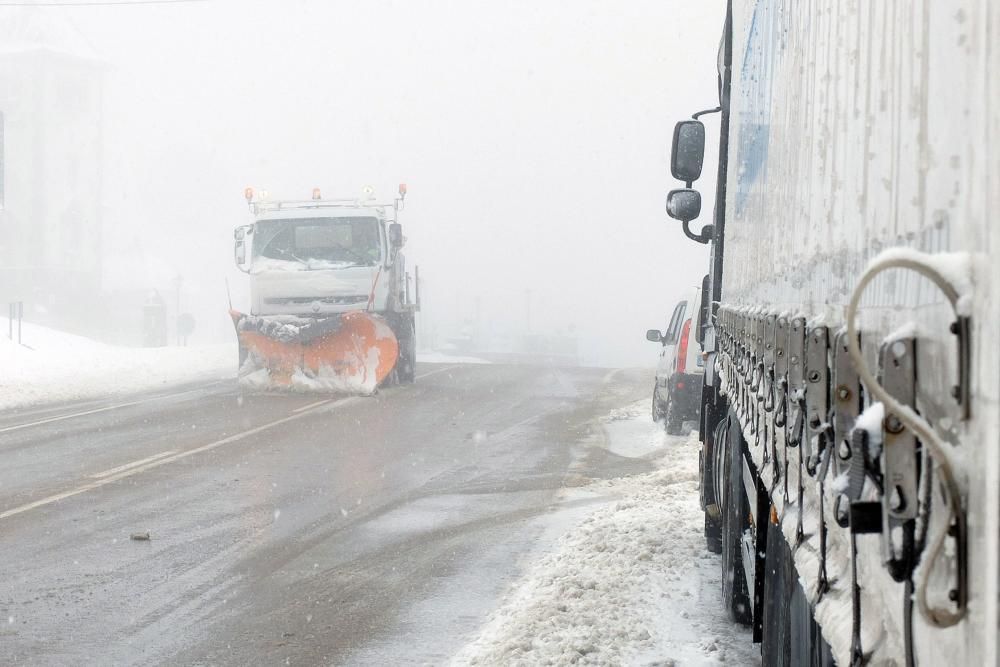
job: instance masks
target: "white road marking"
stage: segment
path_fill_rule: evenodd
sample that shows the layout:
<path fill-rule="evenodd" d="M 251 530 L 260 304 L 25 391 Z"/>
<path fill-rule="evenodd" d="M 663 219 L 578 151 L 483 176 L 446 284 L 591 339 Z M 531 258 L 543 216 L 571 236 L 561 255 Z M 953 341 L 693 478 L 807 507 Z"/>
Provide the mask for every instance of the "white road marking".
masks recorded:
<path fill-rule="evenodd" d="M 0 428 L 0 433 L 4 433 L 74 418 L 142 404 L 157 400 L 172 398 L 200 391 L 206 387 L 214 386 L 220 382 L 214 382 L 202 387 L 173 394 L 153 397 L 141 400 L 117 404 L 69 414 L 61 415 L 23 424 Z M 294 413 L 303 412 L 317 406 L 326 404 L 335 399 L 327 399 L 292 410 Z M 416 379 L 420 379 L 456 368 L 458 366 L 450 366 L 445 368 L 439 369 L 417 376 Z M 281 396 L 285 394 L 273 394 Z"/>
<path fill-rule="evenodd" d="M 324 407 L 330 408 L 358 401 L 358 396 L 339 399 L 326 399 L 295 409 L 291 415 L 202 446 L 180 452 L 170 451 L 164 452 L 99 473 L 90 476 L 94 481 L 62 493 L 52 495 L 0 513 L 0 520 L 40 507 L 104 486 L 111 483 L 172 462 L 234 442 L 307 415 L 317 408 Z M 0 430 L 2 432 L 55 421 L 142 403 L 157 399 L 150 399 L 112 406 L 43 420 L 29 424 L 24 424 Z M 458 366 L 448 366 L 415 377 L 420 379 L 451 370 Z M 197 389 L 169 396 L 177 396 L 198 391 Z"/>
<path fill-rule="evenodd" d="M 120 480 L 193 455 L 211 450 L 297 419 L 310 415 L 311 411 L 303 411 L 195 448 L 168 455 L 164 453 L 151 458 L 148 462 L 138 461 L 122 466 L 123 470 L 115 473 L 109 471 L 107 476 L 64 492 L 52 495 L 0 513 L 0 519 L 4 519 L 77 495 L 90 491 Z M 332 407 L 357 400 L 355 396 L 331 402 L 327 407 Z"/>
<path fill-rule="evenodd" d="M 96 474 L 90 475 L 91 478 L 97 479 L 109 476 L 149 462 L 155 460 L 178 453 L 174 450 L 170 450 L 142 459 L 113 468 Z"/>
<path fill-rule="evenodd" d="M 0 433 L 4 433 L 72 418 L 89 415 L 160 400 L 171 398 L 201 391 L 205 388 L 219 384 L 219 382 L 214 382 L 198 388 L 161 396 L 151 397 L 146 399 L 107 406 L 100 408 L 52 417 L 32 422 L 20 424 L 4 428 L 0 428 Z"/>
<path fill-rule="evenodd" d="M 454 369 L 458 367 L 457 365 L 452 365 L 454 366 L 450 366 L 432 371 L 419 375 L 415 376 L 415 379 L 422 379 L 436 374 L 445 372 Z"/>
<path fill-rule="evenodd" d="M 292 410 L 293 413 L 298 413 L 326 404 L 330 402 L 335 399 L 324 399 Z"/>

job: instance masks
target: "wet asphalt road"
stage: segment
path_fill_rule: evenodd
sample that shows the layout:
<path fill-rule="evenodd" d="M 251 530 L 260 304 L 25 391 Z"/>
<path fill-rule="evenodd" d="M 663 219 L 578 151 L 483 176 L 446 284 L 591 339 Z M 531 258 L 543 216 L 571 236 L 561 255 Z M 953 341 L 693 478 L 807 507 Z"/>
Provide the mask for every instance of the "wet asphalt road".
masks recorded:
<path fill-rule="evenodd" d="M 484 365 L 420 365 L 417 385 L 385 389 L 372 399 L 292 395 L 245 395 L 232 382 L 188 387 L 111 402 L 97 402 L 0 415 L 0 541 L 5 569 L 0 587 L 0 664 L 95 664 L 274 665 L 443 663 L 480 624 L 518 570 L 518 559 L 531 551 L 555 505 L 557 490 L 589 479 L 644 471 L 643 462 L 616 457 L 601 446 L 602 433 L 596 419 L 647 394 L 652 375 L 641 372 Z"/>

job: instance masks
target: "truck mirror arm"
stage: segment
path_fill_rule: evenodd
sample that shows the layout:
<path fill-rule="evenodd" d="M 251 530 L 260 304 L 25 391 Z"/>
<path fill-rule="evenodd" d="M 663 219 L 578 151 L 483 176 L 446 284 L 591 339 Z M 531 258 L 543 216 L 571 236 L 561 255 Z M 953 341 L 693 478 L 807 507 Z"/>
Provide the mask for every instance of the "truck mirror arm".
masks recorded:
<path fill-rule="evenodd" d="M 714 225 L 706 225 L 697 236 L 689 228 L 690 221 L 683 221 L 683 231 L 688 238 L 700 244 L 708 244 L 712 239 L 714 235 Z"/>
<path fill-rule="evenodd" d="M 696 112 L 692 115 L 692 119 L 698 120 L 700 116 L 705 115 L 721 112 L 722 108 L 720 105 L 716 107 L 711 109 L 707 109 Z"/>

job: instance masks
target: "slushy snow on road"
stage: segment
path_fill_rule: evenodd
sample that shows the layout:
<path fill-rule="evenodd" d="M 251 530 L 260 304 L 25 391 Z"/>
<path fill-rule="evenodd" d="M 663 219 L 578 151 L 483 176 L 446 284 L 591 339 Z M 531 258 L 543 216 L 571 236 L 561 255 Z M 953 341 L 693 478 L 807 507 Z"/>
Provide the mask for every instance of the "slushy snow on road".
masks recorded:
<path fill-rule="evenodd" d="M 513 586 L 478 636 L 453 658 L 453 665 L 759 665 L 759 653 L 748 630 L 733 623 L 722 610 L 719 582 L 720 558 L 706 551 L 698 492 L 698 442 L 696 436 L 671 437 L 650 420 L 645 401 L 612 414 L 604 426 L 613 453 L 654 460 L 659 469 L 651 473 L 595 483 L 566 493 L 572 499 L 589 495 L 609 499 L 559 538 L 553 549 L 528 567 L 524 577 Z"/>

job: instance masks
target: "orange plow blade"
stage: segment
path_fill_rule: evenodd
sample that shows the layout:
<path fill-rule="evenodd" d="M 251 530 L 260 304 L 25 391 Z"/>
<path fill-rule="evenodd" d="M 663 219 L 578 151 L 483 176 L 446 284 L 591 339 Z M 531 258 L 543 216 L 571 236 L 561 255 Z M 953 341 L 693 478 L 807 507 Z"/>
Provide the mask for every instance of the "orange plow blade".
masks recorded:
<path fill-rule="evenodd" d="M 364 311 L 355 311 L 321 320 L 300 322 L 279 318 L 249 316 L 231 311 L 245 359 L 240 370 L 241 384 L 257 388 L 286 388 L 302 390 L 329 391 L 370 394 L 391 374 L 398 357 L 398 341 L 384 318 Z"/>

